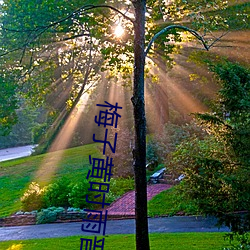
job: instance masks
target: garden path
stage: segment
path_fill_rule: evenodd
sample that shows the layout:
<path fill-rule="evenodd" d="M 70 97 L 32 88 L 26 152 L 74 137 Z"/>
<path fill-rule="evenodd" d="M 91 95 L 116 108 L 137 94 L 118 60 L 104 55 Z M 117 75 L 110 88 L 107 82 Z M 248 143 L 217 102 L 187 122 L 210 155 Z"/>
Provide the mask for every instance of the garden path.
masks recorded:
<path fill-rule="evenodd" d="M 121 197 L 110 205 L 110 206 L 105 209 L 108 210 L 108 217 L 116 218 L 115 217 L 121 218 L 123 217 L 130 218 L 134 218 L 135 216 L 135 190 L 128 192 Z M 169 189 L 172 185 L 164 184 L 156 184 L 152 185 L 147 186 L 147 201 L 151 200 L 154 196 L 165 190 Z"/>

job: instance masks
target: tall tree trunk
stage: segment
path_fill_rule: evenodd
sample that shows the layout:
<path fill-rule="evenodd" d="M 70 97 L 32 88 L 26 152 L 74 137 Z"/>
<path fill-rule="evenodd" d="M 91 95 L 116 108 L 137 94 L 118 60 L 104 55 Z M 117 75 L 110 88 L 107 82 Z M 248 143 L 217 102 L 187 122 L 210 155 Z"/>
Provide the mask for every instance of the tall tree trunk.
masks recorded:
<path fill-rule="evenodd" d="M 135 180 L 135 205 L 136 227 L 136 250 L 149 250 L 148 224 L 147 213 L 147 192 L 146 169 L 146 121 L 145 114 L 144 91 L 144 78 L 145 56 L 144 48 L 145 46 L 145 22 L 146 0 L 137 0 L 132 2 L 135 8 L 135 16 L 134 29 L 135 33 L 134 42 L 134 81 L 132 102 L 134 110 L 135 142 L 135 147 L 133 151 Z"/>

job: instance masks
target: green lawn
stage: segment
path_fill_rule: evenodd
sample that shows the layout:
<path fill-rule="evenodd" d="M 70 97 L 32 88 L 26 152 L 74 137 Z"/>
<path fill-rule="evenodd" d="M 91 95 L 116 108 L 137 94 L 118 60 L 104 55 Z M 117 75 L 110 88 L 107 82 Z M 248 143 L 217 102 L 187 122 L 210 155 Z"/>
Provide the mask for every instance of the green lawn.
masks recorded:
<path fill-rule="evenodd" d="M 198 209 L 193 204 L 189 203 L 184 199 L 176 192 L 175 187 L 173 187 L 169 189 L 162 192 L 151 199 L 148 203 L 148 215 L 152 217 L 156 216 L 165 215 L 174 215 L 178 212 L 182 212 L 188 215 L 195 215 L 199 214 Z"/>
<path fill-rule="evenodd" d="M 23 194 L 25 190 L 32 181 L 38 181 L 35 177 L 38 170 L 41 166 L 44 159 L 48 156 L 51 158 L 55 158 L 61 152 L 57 152 L 29 157 L 0 163 L 0 218 L 11 214 L 12 213 L 21 209 L 21 205 L 20 198 Z M 50 168 L 55 167 L 55 171 L 50 180 L 46 181 L 52 181 L 63 176 L 73 181 L 77 181 L 85 177 L 89 168 L 89 155 L 92 155 L 92 157 L 101 157 L 101 154 L 97 148 L 98 144 L 90 144 L 83 146 L 65 150 L 62 155 L 61 159 L 58 164 L 58 166 L 50 166 Z"/>
<path fill-rule="evenodd" d="M 228 242 L 223 240 L 224 233 L 170 233 L 162 234 L 156 233 L 158 234 L 150 234 L 150 240 L 151 250 L 222 250 L 222 248 L 228 246 Z M 73 237 L 61 238 L 29 240 L 0 242 L 0 249 L 4 250 L 59 250 L 80 249 L 80 240 L 81 236 L 75 236 Z M 108 250 L 117 249 L 122 250 L 126 250 L 135 249 L 135 235 L 111 235 L 109 236 L 105 236 L 105 240 L 104 249 Z M 95 237 L 83 237 L 92 239 Z"/>

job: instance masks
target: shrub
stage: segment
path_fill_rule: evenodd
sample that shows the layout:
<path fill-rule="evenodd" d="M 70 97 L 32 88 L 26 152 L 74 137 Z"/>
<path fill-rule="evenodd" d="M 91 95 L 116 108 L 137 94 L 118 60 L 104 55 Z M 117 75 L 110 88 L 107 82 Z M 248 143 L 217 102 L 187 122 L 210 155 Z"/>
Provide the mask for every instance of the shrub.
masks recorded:
<path fill-rule="evenodd" d="M 69 207 L 68 209 L 67 207 L 67 212 L 83 212 L 84 210 L 83 208 L 82 210 L 79 208 Z"/>
<path fill-rule="evenodd" d="M 60 207 L 50 207 L 46 209 L 42 209 L 40 212 L 38 212 L 36 220 L 36 224 L 44 224 L 48 223 L 55 222 L 59 213 L 64 212 L 64 208 Z"/>
<path fill-rule="evenodd" d="M 44 197 L 44 201 L 45 207 L 49 207 L 53 206 L 60 207 L 68 207 L 69 205 L 68 198 L 70 191 L 71 188 L 70 181 L 64 177 L 49 185 L 45 188 Z"/>
<path fill-rule="evenodd" d="M 147 163 L 148 165 L 147 170 L 153 171 L 158 165 L 159 161 L 158 150 L 158 143 L 151 138 L 150 137 L 147 143 L 146 153 Z"/>
<path fill-rule="evenodd" d="M 72 188 L 69 194 L 68 200 L 70 205 L 74 207 L 81 208 L 87 207 L 89 208 L 91 204 L 86 202 L 86 196 L 89 192 L 88 189 L 90 185 L 88 180 L 85 179 L 73 185 L 72 184 Z"/>
<path fill-rule="evenodd" d="M 114 179 L 112 178 L 110 182 L 110 190 L 109 192 L 106 196 L 107 199 L 106 200 L 111 203 L 120 197 L 124 194 L 129 191 L 134 190 L 134 179 L 132 178 L 120 178 Z"/>
<path fill-rule="evenodd" d="M 39 210 L 40 209 L 43 207 L 43 195 L 45 190 L 41 188 L 40 187 L 38 183 L 34 182 L 32 182 L 29 186 L 28 190 L 27 190 L 21 198 L 22 205 L 22 209 L 25 211 Z"/>
<path fill-rule="evenodd" d="M 223 248 L 223 250 L 250 250 L 250 241 L 247 233 L 240 234 L 238 233 L 227 233 L 224 238 L 229 240 L 231 246 L 229 247 Z M 233 244 L 235 240 L 238 242 L 235 244 Z"/>

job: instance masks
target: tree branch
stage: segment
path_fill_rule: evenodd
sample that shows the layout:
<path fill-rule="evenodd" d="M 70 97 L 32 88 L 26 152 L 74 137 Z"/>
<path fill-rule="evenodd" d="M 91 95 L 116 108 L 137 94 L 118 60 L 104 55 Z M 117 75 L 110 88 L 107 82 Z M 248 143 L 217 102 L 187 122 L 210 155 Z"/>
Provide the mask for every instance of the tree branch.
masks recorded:
<path fill-rule="evenodd" d="M 89 5 L 89 7 L 84 10 L 89 10 L 97 8 L 108 8 L 118 13 L 124 17 L 124 18 L 133 23 L 134 23 L 134 20 L 133 19 L 129 17 L 125 14 L 119 10 L 112 6 L 108 5 Z"/>
<path fill-rule="evenodd" d="M 59 40 L 55 40 L 51 42 L 57 42 L 58 43 L 63 42 L 74 39 L 81 37 L 90 37 L 91 36 L 90 33 L 86 33 L 82 32 L 82 33 L 68 37 L 65 37 Z"/>
<path fill-rule="evenodd" d="M 196 31 L 189 28 L 185 26 L 179 25 L 171 25 L 166 27 L 156 34 L 153 37 L 150 41 L 145 51 L 145 55 L 146 57 L 152 45 L 159 36 L 172 29 L 181 29 L 189 32 L 199 40 L 200 40 L 207 51 L 210 49 L 211 45 L 209 47 L 206 43 L 206 42 L 202 36 Z"/>
<path fill-rule="evenodd" d="M 37 26 L 33 29 L 24 29 L 22 30 L 10 29 L 3 26 L 2 27 L 3 30 L 14 32 L 34 32 L 38 31 L 42 29 L 46 29 L 46 30 L 56 25 L 60 24 L 69 19 L 77 15 L 83 13 L 81 12 L 87 11 L 98 8 L 108 8 L 116 12 L 121 15 L 126 19 L 133 23 L 134 23 L 134 19 L 130 18 L 125 14 L 119 10 L 112 6 L 108 5 L 85 5 L 81 7 L 67 16 L 63 18 L 48 25 Z"/>
<path fill-rule="evenodd" d="M 231 31 L 228 31 L 224 33 L 220 36 L 216 38 L 215 36 L 215 40 L 209 45 L 209 49 L 211 47 L 218 41 L 223 37 Z"/>
<path fill-rule="evenodd" d="M 52 24 L 42 26 L 38 26 L 33 29 L 21 30 L 10 29 L 3 26 L 1 28 L 6 31 L 17 32 L 27 32 L 31 33 L 34 32 L 38 32 L 38 34 L 35 34 L 34 37 L 27 42 L 21 46 L 17 48 L 13 49 L 9 51 L 6 51 L 0 54 L 0 57 L 19 50 L 23 50 L 26 49 L 27 46 L 33 42 L 41 35 L 50 28 L 57 25 L 62 23 L 67 20 L 85 11 L 88 11 L 93 9 L 102 8 L 108 8 L 116 12 L 121 15 L 126 19 L 133 23 L 134 23 L 134 19 L 130 18 L 125 14 L 119 10 L 112 6 L 108 5 L 84 5 L 64 18 L 61 19 L 57 21 L 50 23 Z"/>
<path fill-rule="evenodd" d="M 85 11 L 88 11 L 93 9 L 102 8 L 108 8 L 116 12 L 121 15 L 126 19 L 133 23 L 134 23 L 133 19 L 129 18 L 126 14 L 123 13 L 119 10 L 112 6 L 108 5 L 84 5 L 66 17 L 59 20 L 55 22 L 52 22 L 50 25 L 46 26 L 38 26 L 41 28 L 45 28 L 47 29 L 63 22 L 76 15 L 80 14 Z"/>

